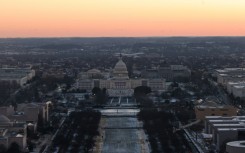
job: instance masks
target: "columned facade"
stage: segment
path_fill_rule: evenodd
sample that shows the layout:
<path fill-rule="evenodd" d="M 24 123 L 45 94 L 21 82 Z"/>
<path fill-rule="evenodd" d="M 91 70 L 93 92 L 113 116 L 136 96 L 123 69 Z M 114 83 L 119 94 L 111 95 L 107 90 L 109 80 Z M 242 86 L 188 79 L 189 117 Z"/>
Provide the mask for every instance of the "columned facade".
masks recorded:
<path fill-rule="evenodd" d="M 133 95 L 134 89 L 135 88 L 139 86 L 147 86 L 151 87 L 152 90 L 158 90 L 164 91 L 165 89 L 165 79 L 131 79 L 129 78 L 127 68 L 125 63 L 123 61 L 121 56 L 110 74 L 111 77 L 106 79 L 105 78 L 99 79 L 94 79 L 90 77 L 86 78 L 79 78 L 77 82 L 77 88 L 89 90 L 91 90 L 95 87 L 97 87 L 102 88 L 100 89 L 106 88 L 109 96 L 112 97 L 129 97 Z M 86 74 L 91 71 L 91 70 L 87 72 L 82 72 L 81 76 L 90 76 Z M 100 71 L 96 71 L 97 74 Z M 93 71 L 95 71 L 94 68 Z"/>

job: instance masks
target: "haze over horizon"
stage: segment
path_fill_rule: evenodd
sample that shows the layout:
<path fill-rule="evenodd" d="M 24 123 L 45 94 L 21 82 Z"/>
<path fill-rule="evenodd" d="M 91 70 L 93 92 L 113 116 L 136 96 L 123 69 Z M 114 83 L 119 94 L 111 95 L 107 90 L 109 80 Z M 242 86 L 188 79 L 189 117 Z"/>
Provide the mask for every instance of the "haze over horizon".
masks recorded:
<path fill-rule="evenodd" d="M 147 0 L 82 0 L 38 0 L 34 1 L 30 0 L 2 0 L 0 3 L 0 37 L 4 38 L 19 37 L 149 37 L 154 36 L 158 37 L 179 36 L 245 36 L 245 0 L 153 0 L 155 1 Z"/>

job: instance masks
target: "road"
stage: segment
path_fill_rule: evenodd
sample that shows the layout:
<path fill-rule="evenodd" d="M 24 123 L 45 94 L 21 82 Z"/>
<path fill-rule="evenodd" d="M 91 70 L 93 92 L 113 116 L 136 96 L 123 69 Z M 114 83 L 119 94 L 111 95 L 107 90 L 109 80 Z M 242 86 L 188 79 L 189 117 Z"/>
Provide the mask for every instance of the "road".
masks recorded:
<path fill-rule="evenodd" d="M 231 101 L 228 95 L 224 91 L 217 83 L 212 80 L 208 79 L 209 83 L 218 91 L 218 95 L 217 95 L 219 98 L 219 95 L 223 104 L 231 104 Z"/>

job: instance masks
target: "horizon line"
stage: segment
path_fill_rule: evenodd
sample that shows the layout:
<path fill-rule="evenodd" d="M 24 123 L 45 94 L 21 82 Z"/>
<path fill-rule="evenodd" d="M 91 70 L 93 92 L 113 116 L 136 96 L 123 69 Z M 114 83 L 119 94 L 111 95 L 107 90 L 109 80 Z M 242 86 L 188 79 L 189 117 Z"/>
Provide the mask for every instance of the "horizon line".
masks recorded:
<path fill-rule="evenodd" d="M 217 37 L 245 37 L 245 35 L 241 36 L 240 35 L 236 36 L 230 35 L 220 35 L 214 36 L 210 35 L 200 36 L 195 36 L 182 35 L 178 36 L 35 36 L 19 37 L 0 37 L 0 39 L 30 39 L 30 38 L 34 39 L 37 38 L 35 39 L 42 38 L 205 38 L 210 37 L 208 38 Z"/>

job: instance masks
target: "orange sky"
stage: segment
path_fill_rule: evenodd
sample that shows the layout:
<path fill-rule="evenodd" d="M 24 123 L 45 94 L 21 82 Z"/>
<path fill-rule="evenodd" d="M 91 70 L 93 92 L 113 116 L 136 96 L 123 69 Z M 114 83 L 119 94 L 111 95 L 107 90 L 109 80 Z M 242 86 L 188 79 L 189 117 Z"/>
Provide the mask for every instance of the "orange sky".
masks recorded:
<path fill-rule="evenodd" d="M 125 36 L 245 36 L 245 0 L 0 0 L 0 37 L 76 37 Z"/>

